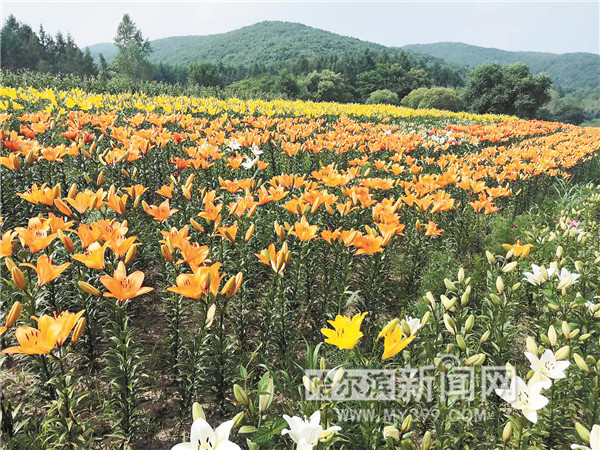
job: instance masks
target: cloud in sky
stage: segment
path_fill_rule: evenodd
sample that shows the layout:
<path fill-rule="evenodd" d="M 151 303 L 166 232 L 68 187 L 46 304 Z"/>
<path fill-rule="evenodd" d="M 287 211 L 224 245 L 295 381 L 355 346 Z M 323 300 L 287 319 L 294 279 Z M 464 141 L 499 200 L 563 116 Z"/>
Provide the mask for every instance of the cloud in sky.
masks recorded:
<path fill-rule="evenodd" d="M 61 2 L 47 1 L 33 2 L 4 0 L 2 4 L 2 20 L 11 14 L 37 30 L 41 23 L 49 33 L 70 32 L 79 46 L 112 41 L 123 13 L 129 13 L 145 36 L 152 40 L 177 35 L 204 35 L 226 32 L 264 20 L 280 20 L 298 22 L 344 35 L 392 46 L 400 46 L 408 44 L 453 41 L 508 50 L 546 51 L 556 53 L 583 51 L 600 53 L 600 2 L 400 2 L 392 3 L 326 2 L 170 2 Z"/>

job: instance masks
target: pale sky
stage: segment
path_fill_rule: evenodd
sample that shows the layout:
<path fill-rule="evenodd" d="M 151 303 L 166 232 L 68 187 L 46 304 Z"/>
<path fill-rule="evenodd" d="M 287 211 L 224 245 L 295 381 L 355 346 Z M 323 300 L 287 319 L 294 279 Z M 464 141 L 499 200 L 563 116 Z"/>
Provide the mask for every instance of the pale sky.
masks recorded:
<path fill-rule="evenodd" d="M 402 46 L 407 44 L 452 41 L 516 51 L 544 51 L 558 53 L 582 51 L 600 53 L 600 1 L 578 2 L 493 2 L 489 1 L 471 2 L 297 2 L 290 1 L 270 2 L 241 1 L 237 2 L 98 2 L 86 1 L 70 2 L 18 0 L 12 1 L 0 0 L 2 21 L 10 14 L 38 30 L 40 23 L 50 34 L 70 32 L 80 47 L 105 42 L 112 42 L 119 22 L 124 13 L 128 13 L 149 40 L 178 35 L 205 35 L 225 32 L 266 20 L 280 20 L 300 23 L 344 35 L 391 46 Z"/>

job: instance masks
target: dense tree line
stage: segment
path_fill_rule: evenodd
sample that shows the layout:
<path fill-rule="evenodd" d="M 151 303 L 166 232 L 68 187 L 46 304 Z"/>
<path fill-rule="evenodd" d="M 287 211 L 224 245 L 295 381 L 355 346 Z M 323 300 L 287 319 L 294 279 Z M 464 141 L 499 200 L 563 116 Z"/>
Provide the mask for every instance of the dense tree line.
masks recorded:
<path fill-rule="evenodd" d="M 2 65 L 3 69 L 13 70 L 13 71 L 25 69 L 56 74 L 76 74 L 82 76 L 93 76 L 97 74 L 97 69 L 89 50 L 81 51 L 70 35 L 64 36 L 59 31 L 54 38 L 45 32 L 41 25 L 37 35 L 29 25 L 18 22 L 12 14 L 5 22 L 0 33 L 1 44 L 0 48 Z"/>
<path fill-rule="evenodd" d="M 69 35 L 65 38 L 60 32 L 54 38 L 45 33 L 42 26 L 37 34 L 27 25 L 20 23 L 12 16 L 7 19 L 1 31 L 3 68 L 13 72 L 27 70 L 64 76 L 68 74 L 80 77 L 80 84 L 94 91 L 112 92 L 142 90 L 152 94 L 169 93 L 213 95 L 221 97 L 302 99 L 320 101 L 400 104 L 415 108 L 436 108 L 456 111 L 465 110 L 481 113 L 499 113 L 577 123 L 587 120 L 586 114 L 576 100 L 567 101 L 552 89 L 548 75 L 532 75 L 525 64 L 484 64 L 467 73 L 465 68 L 442 63 L 439 59 L 418 56 L 401 50 L 393 53 L 366 48 L 362 53 L 325 53 L 311 57 L 302 55 L 294 59 L 267 62 L 259 61 L 246 65 L 232 65 L 204 62 L 183 66 L 148 62 L 153 48 L 126 13 L 119 25 L 115 38 L 117 53 L 109 64 L 101 54 L 96 65 L 88 50 L 82 52 Z M 9 85 L 19 82 L 5 72 L 2 81 Z M 29 76 L 34 84 L 37 78 Z"/>

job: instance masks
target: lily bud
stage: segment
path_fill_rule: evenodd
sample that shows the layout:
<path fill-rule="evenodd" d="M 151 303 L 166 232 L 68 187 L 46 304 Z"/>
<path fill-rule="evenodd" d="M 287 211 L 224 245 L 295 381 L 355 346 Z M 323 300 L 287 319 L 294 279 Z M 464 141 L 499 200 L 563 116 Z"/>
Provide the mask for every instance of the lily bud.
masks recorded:
<path fill-rule="evenodd" d="M 216 305 L 214 302 L 209 308 L 207 312 L 207 318 L 206 316 L 205 326 L 206 328 L 210 328 L 212 326 L 214 319 L 216 311 Z"/>
<path fill-rule="evenodd" d="M 274 384 L 273 380 L 270 376 L 265 389 L 265 393 L 259 396 L 259 413 L 266 411 L 271 404 L 274 396 Z"/>
<path fill-rule="evenodd" d="M 471 365 L 478 366 L 482 365 L 486 358 L 486 356 L 485 355 L 480 353 L 481 354 L 477 354 L 470 357 L 465 361 L 465 365 L 469 366 Z"/>
<path fill-rule="evenodd" d="M 422 440 L 421 447 L 422 450 L 429 450 L 431 447 L 431 438 L 432 440 L 431 432 L 429 431 L 427 431 L 424 435 Z"/>
<path fill-rule="evenodd" d="M 127 265 L 135 258 L 137 246 L 136 245 L 132 245 L 130 249 L 127 252 L 125 256 L 124 263 L 126 265 Z"/>
<path fill-rule="evenodd" d="M 490 251 L 486 250 L 486 258 L 489 264 L 491 265 L 495 265 L 497 261 L 495 257 Z"/>
<path fill-rule="evenodd" d="M 98 297 L 99 297 L 103 294 L 101 292 L 90 284 L 86 282 L 82 281 L 78 281 L 78 286 L 85 292 L 91 295 Z"/>
<path fill-rule="evenodd" d="M 463 283 L 465 276 L 465 272 L 463 267 L 462 266 L 459 270 L 458 275 L 458 283 L 461 284 Z"/>
<path fill-rule="evenodd" d="M 234 384 L 233 389 L 234 396 L 239 403 L 246 407 L 248 407 L 249 400 L 247 394 L 243 388 L 237 384 Z"/>
<path fill-rule="evenodd" d="M 456 338 L 457 343 L 460 349 L 464 351 L 465 351 L 467 347 L 466 343 L 464 339 L 461 335 L 457 335 Z"/>
<path fill-rule="evenodd" d="M 382 339 L 380 338 L 384 337 L 396 328 L 396 327 L 400 321 L 397 317 L 386 324 L 383 328 L 378 335 L 377 339 Z"/>
<path fill-rule="evenodd" d="M 5 259 L 5 264 L 8 270 L 8 271 L 12 271 L 12 268 L 16 266 L 16 265 L 12 259 L 8 257 L 6 258 Z"/>
<path fill-rule="evenodd" d="M 462 293 L 461 300 L 461 305 L 464 306 L 468 303 L 470 296 L 470 295 L 472 288 L 471 286 L 468 286 L 463 294 Z"/>
<path fill-rule="evenodd" d="M 570 347 L 568 346 L 564 346 L 557 350 L 555 354 L 555 358 L 558 360 L 563 360 L 569 357 L 570 351 Z"/>
<path fill-rule="evenodd" d="M 575 424 L 575 428 L 578 434 L 584 443 L 589 444 L 590 436 L 590 431 L 586 428 L 585 428 L 581 423 L 577 422 Z"/>
<path fill-rule="evenodd" d="M 69 207 L 62 199 L 58 198 L 54 200 L 54 203 L 58 210 L 62 213 L 69 217 L 72 217 L 73 213 Z"/>
<path fill-rule="evenodd" d="M 20 317 L 21 311 L 21 305 L 19 301 L 16 301 L 12 306 L 10 311 L 6 319 L 6 328 L 10 328 L 16 321 Z"/>
<path fill-rule="evenodd" d="M 569 339 L 571 332 L 569 324 L 565 321 L 563 321 L 561 325 L 562 332 L 565 338 Z"/>
<path fill-rule="evenodd" d="M 246 233 L 245 235 L 244 242 L 248 242 L 249 239 L 253 236 L 255 229 L 255 224 L 253 223 L 249 228 Z"/>
<path fill-rule="evenodd" d="M 96 184 L 98 187 L 101 186 L 104 180 L 104 170 L 101 170 L 97 177 Z"/>
<path fill-rule="evenodd" d="M 490 334 L 491 334 L 489 329 L 481 336 L 480 340 L 480 344 L 482 344 L 489 340 Z"/>
<path fill-rule="evenodd" d="M 502 439 L 503 437 L 503 442 L 506 444 L 510 439 L 511 438 L 513 429 L 512 422 L 508 421 L 510 422 L 507 422 L 503 430 Z"/>
<path fill-rule="evenodd" d="M 454 326 L 455 324 L 452 318 L 446 313 L 443 316 L 443 321 L 446 328 L 452 335 L 455 335 L 456 333 Z"/>
<path fill-rule="evenodd" d="M 200 418 L 205 420 L 206 419 L 205 414 L 202 407 L 198 402 L 194 402 L 192 406 L 192 416 L 194 421 Z"/>
<path fill-rule="evenodd" d="M 526 339 L 526 347 L 528 352 L 534 354 L 532 355 L 538 356 L 538 347 L 533 337 L 529 336 Z"/>
<path fill-rule="evenodd" d="M 161 248 L 161 253 L 165 260 L 172 263 L 174 260 L 173 256 L 171 252 L 166 245 L 161 245 L 160 250 Z"/>
<path fill-rule="evenodd" d="M 412 421 L 413 423 L 412 415 L 409 414 L 404 420 L 402 423 L 401 427 L 401 431 L 404 433 L 411 430 L 412 428 Z"/>
<path fill-rule="evenodd" d="M 509 273 L 513 271 L 517 266 L 518 265 L 518 261 L 514 261 L 507 264 L 502 268 L 502 272 L 505 273 Z"/>
<path fill-rule="evenodd" d="M 24 290 L 26 289 L 26 284 L 23 272 L 18 268 L 19 267 L 14 266 L 11 271 L 11 273 L 12 279 L 14 283 L 19 289 Z"/>
<path fill-rule="evenodd" d="M 336 371 L 332 379 L 331 384 L 331 389 L 334 389 L 341 381 L 345 373 L 345 369 L 343 367 L 339 367 Z"/>
<path fill-rule="evenodd" d="M 575 353 L 573 353 L 573 360 L 574 358 L 576 364 L 583 372 L 587 373 L 591 372 L 590 371 L 589 367 L 585 361 L 579 354 Z"/>
<path fill-rule="evenodd" d="M 445 278 L 444 281 L 444 283 L 447 289 L 453 291 L 454 291 L 457 289 L 455 283 L 449 280 L 450 279 Z"/>
<path fill-rule="evenodd" d="M 475 319 L 473 315 L 470 315 L 467 319 L 465 323 L 465 333 L 467 333 L 473 328 Z"/>
<path fill-rule="evenodd" d="M 425 299 L 428 303 L 431 308 L 434 309 L 435 309 L 435 303 L 436 305 L 435 299 L 433 295 L 429 290 L 426 294 Z"/>
<path fill-rule="evenodd" d="M 564 254 L 564 250 L 562 246 L 558 246 L 556 251 L 556 255 L 558 259 L 562 258 L 563 254 Z"/>
<path fill-rule="evenodd" d="M 557 333 L 553 325 L 551 325 L 548 330 L 548 338 L 549 342 L 552 347 L 556 346 L 557 340 Z"/>
<path fill-rule="evenodd" d="M 203 227 L 194 219 L 193 218 L 189 220 L 193 228 L 197 231 L 202 233 L 205 231 Z"/>
<path fill-rule="evenodd" d="M 245 412 L 241 412 L 235 415 L 233 419 L 234 425 L 233 423 L 233 428 L 236 429 L 240 426 L 245 416 Z"/>
<path fill-rule="evenodd" d="M 496 288 L 499 294 L 502 295 L 504 291 L 504 284 L 503 280 L 501 276 L 498 276 L 496 282 Z"/>
<path fill-rule="evenodd" d="M 83 333 L 86 325 L 86 319 L 85 317 L 81 317 L 77 323 L 73 332 L 71 339 L 71 343 L 75 343 L 79 340 Z"/>

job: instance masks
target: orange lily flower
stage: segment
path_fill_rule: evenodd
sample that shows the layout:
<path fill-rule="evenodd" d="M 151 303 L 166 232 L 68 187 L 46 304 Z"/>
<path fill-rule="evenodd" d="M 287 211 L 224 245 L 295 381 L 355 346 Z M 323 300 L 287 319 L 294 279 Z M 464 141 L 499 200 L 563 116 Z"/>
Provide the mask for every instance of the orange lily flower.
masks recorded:
<path fill-rule="evenodd" d="M 519 240 L 514 244 L 501 244 L 507 251 L 513 250 L 514 255 L 518 257 L 523 258 L 529 255 L 530 251 L 534 244 L 522 244 Z"/>
<path fill-rule="evenodd" d="M 318 225 L 310 225 L 305 217 L 306 216 L 302 216 L 301 221 L 294 224 L 294 229 L 289 232 L 289 234 L 297 236 L 301 240 L 299 241 L 305 242 L 309 241 L 314 238 L 317 233 L 318 229 Z"/>
<path fill-rule="evenodd" d="M 212 202 L 207 202 L 205 205 L 205 210 L 199 213 L 198 216 L 210 221 L 216 221 L 220 216 L 223 205 L 224 204 L 220 203 L 215 206 Z"/>
<path fill-rule="evenodd" d="M 108 245 L 106 242 L 102 247 L 99 243 L 95 242 L 91 243 L 87 249 L 87 254 L 74 254 L 73 259 L 82 263 L 87 267 L 92 269 L 101 270 L 105 268 L 105 251 Z"/>
<path fill-rule="evenodd" d="M 83 248 L 86 249 L 93 243 L 97 241 L 100 236 L 100 230 L 91 226 L 81 223 L 76 233 L 79 237 Z"/>
<path fill-rule="evenodd" d="M 191 274 L 180 274 L 176 279 L 176 287 L 170 287 L 166 289 L 170 291 L 188 298 L 198 299 L 205 295 L 211 294 L 214 296 L 218 295 L 220 281 L 225 275 L 219 274 L 221 263 L 215 263 L 208 267 L 199 267 Z"/>
<path fill-rule="evenodd" d="M 265 264 L 271 267 L 274 272 L 282 276 L 285 269 L 286 265 L 289 261 L 291 255 L 288 249 L 287 242 L 283 243 L 281 250 L 277 251 L 275 249 L 275 245 L 273 244 L 269 245 L 268 249 L 263 249 L 260 253 L 256 255 L 261 263 Z"/>
<path fill-rule="evenodd" d="M 20 265 L 29 267 L 34 269 L 37 274 L 38 278 L 38 286 L 42 286 L 57 278 L 71 263 L 66 263 L 59 265 L 54 265 L 51 259 L 47 255 L 43 255 L 38 258 L 35 266 L 26 262 Z"/>
<path fill-rule="evenodd" d="M 115 220 L 102 220 L 95 222 L 91 225 L 93 229 L 99 231 L 99 238 L 106 242 L 120 238 L 125 236 L 128 230 L 127 221 L 120 223 Z"/>
<path fill-rule="evenodd" d="M 143 272 L 137 271 L 129 275 L 127 275 L 125 266 L 123 262 L 119 262 L 118 266 L 112 277 L 105 275 L 100 278 L 101 283 L 110 291 L 104 294 L 105 297 L 112 297 L 122 302 L 131 299 L 149 292 L 153 290 L 153 288 L 147 287 L 142 287 L 145 276 Z"/>
<path fill-rule="evenodd" d="M 327 242 L 328 244 L 332 245 L 332 241 L 335 241 L 340 239 L 341 235 L 341 228 L 336 229 L 332 231 L 333 230 L 327 229 L 322 231 L 321 234 L 321 238 Z"/>
<path fill-rule="evenodd" d="M 107 199 L 104 204 L 121 216 L 125 213 L 126 205 L 128 198 L 129 198 L 127 194 L 125 194 L 120 197 L 116 193 L 109 192 Z"/>
<path fill-rule="evenodd" d="M 189 241 L 188 233 L 189 231 L 189 226 L 185 225 L 181 230 L 176 229 L 178 228 L 173 227 L 168 231 L 161 230 L 161 233 L 165 239 L 158 241 L 163 244 L 167 244 L 168 240 L 174 248 L 181 248 L 183 241 Z"/>
<path fill-rule="evenodd" d="M 426 228 L 425 236 L 438 236 L 442 234 L 444 230 L 438 228 L 437 224 L 431 221 L 428 222 L 428 223 L 424 225 Z"/>
<path fill-rule="evenodd" d="M 131 248 L 142 244 L 140 243 L 134 243 L 138 236 L 133 236 L 128 238 L 120 237 L 116 239 L 112 239 L 107 242 L 108 246 L 114 253 L 117 258 L 122 258 Z"/>
<path fill-rule="evenodd" d="M 369 234 L 362 235 L 363 234 L 357 234 L 353 241 L 353 245 L 358 249 L 355 253 L 356 255 L 365 254 L 373 254 L 381 252 L 384 250 L 384 240 L 382 237 Z"/>
<path fill-rule="evenodd" d="M 38 329 L 30 327 L 20 327 L 14 332 L 20 346 L 15 346 L 4 349 L 2 353 L 19 354 L 47 354 L 51 352 L 56 345 L 63 345 L 77 322 L 85 311 L 83 310 L 76 314 L 67 312 L 56 313 L 52 316 L 44 315 L 38 318 L 34 318 L 38 324 Z"/>
<path fill-rule="evenodd" d="M 92 208 L 97 197 L 92 191 L 87 190 L 84 192 L 80 192 L 73 198 L 68 197 L 63 200 L 69 203 L 80 215 L 84 214 L 87 210 Z"/>
<path fill-rule="evenodd" d="M 145 212 L 149 215 L 155 218 L 156 221 L 162 222 L 167 219 L 178 211 L 178 209 L 170 209 L 169 200 L 166 200 L 158 206 L 154 205 L 149 205 L 145 202 L 142 203 Z"/>
<path fill-rule="evenodd" d="M 138 184 L 130 187 L 125 187 L 124 189 L 130 196 L 133 201 L 134 201 L 139 197 L 146 191 L 148 190 L 148 188 L 143 186 L 143 185 Z"/>
<path fill-rule="evenodd" d="M 155 192 L 164 197 L 171 199 L 173 198 L 173 184 L 168 185 L 170 186 L 164 185 L 158 190 L 156 191 Z"/>
<path fill-rule="evenodd" d="M 8 257 L 12 256 L 13 250 L 13 238 L 16 232 L 9 230 L 2 234 L 2 237 L 0 241 L 0 258 L 4 257 Z"/>
<path fill-rule="evenodd" d="M 38 188 L 37 184 L 33 184 L 27 192 L 23 193 L 17 193 L 17 195 L 27 201 L 36 205 L 40 203 L 50 206 L 54 205 L 54 200 L 57 196 L 55 194 L 55 190 L 51 188 L 47 187 L 46 183 L 44 183 Z"/>
<path fill-rule="evenodd" d="M 69 229 L 73 226 L 74 222 L 72 221 L 65 222 L 63 218 L 57 216 L 50 212 L 47 220 L 46 218 L 46 224 L 49 226 L 52 233 L 55 233 L 59 231 L 64 231 Z"/>
<path fill-rule="evenodd" d="M 236 236 L 238 229 L 237 221 L 235 221 L 233 225 L 229 226 L 218 227 L 218 233 L 216 233 L 222 237 L 222 238 L 227 240 L 231 242 L 235 242 Z"/>
<path fill-rule="evenodd" d="M 201 246 L 196 243 L 192 243 L 186 240 L 181 242 L 183 243 L 180 248 L 182 259 L 175 264 L 189 263 L 190 267 L 198 266 L 204 263 L 209 253 L 209 249 L 208 246 Z"/>
<path fill-rule="evenodd" d="M 19 234 L 19 239 L 23 246 L 29 247 L 30 251 L 34 254 L 44 249 L 59 235 L 55 233 L 48 235 L 47 228 L 37 229 L 31 229 L 22 229 Z"/>

